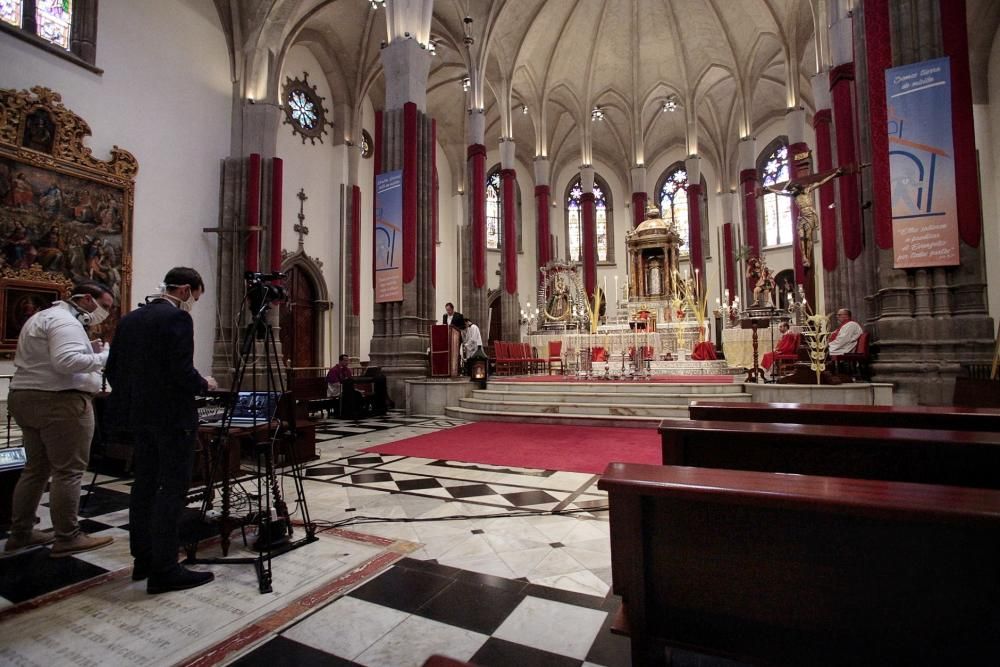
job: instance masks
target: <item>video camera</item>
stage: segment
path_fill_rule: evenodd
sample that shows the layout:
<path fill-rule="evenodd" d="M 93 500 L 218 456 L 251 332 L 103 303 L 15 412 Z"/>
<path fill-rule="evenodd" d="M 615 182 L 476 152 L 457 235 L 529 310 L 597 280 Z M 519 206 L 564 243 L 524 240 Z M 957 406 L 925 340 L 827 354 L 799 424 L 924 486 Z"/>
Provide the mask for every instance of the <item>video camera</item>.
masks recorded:
<path fill-rule="evenodd" d="M 247 295 L 255 311 L 259 310 L 263 304 L 287 300 L 287 293 L 283 286 L 273 282 L 285 278 L 285 274 L 281 272 L 275 272 L 267 274 L 255 272 L 245 272 L 245 279 L 247 286 Z"/>

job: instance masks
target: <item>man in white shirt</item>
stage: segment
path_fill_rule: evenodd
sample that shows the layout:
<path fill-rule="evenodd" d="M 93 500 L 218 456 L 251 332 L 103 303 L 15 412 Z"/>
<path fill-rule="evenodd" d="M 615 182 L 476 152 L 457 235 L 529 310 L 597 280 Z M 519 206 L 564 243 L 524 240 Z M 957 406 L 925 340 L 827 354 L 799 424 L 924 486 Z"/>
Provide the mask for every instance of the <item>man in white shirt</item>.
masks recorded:
<path fill-rule="evenodd" d="M 837 316 L 839 324 L 838 328 L 831 334 L 828 343 L 828 352 L 831 357 L 835 357 L 848 353 L 853 352 L 859 339 L 863 332 L 862 327 L 856 322 L 852 320 L 852 314 L 849 309 L 843 308 L 837 311 Z"/>
<path fill-rule="evenodd" d="M 50 555 L 61 557 L 106 546 L 114 540 L 111 536 L 93 537 L 80 532 L 78 520 L 79 497 L 82 477 L 87 465 L 95 423 L 91 399 L 101 388 L 101 370 L 109 356 L 102 341 L 90 341 L 85 326 L 101 324 L 114 306 L 114 299 L 108 287 L 93 281 L 77 285 L 72 296 L 32 316 L 21 329 L 15 356 L 15 373 L 10 385 L 9 410 L 22 431 L 27 462 L 14 491 L 11 530 L 4 549 L 6 554 L 55 542 Z M 34 530 L 37 508 L 51 474 L 49 505 L 54 534 Z"/>

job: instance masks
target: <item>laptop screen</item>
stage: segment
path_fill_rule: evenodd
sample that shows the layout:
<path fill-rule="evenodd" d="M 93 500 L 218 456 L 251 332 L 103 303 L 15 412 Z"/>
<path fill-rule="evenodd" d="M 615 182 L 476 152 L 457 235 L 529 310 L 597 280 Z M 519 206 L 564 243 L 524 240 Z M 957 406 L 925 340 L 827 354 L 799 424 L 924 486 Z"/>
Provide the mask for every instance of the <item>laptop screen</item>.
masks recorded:
<path fill-rule="evenodd" d="M 263 392 L 239 391 L 232 413 L 233 419 L 262 421 L 267 422 L 274 418 L 280 396 L 280 392 Z"/>

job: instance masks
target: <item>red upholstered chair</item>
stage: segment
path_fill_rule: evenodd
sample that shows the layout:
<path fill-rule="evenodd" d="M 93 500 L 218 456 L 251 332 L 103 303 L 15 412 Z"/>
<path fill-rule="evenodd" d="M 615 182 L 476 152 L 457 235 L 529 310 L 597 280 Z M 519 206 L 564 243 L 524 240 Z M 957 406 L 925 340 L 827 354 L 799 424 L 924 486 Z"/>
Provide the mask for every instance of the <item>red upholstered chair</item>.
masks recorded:
<path fill-rule="evenodd" d="M 591 362 L 604 362 L 608 360 L 608 353 L 606 349 L 602 346 L 595 346 L 591 348 Z"/>
<path fill-rule="evenodd" d="M 785 372 L 784 368 L 786 364 L 793 364 L 799 360 L 799 351 L 801 343 L 801 334 L 794 331 L 794 343 L 793 352 L 785 353 L 778 353 L 773 355 L 773 377 L 778 378 Z"/>
<path fill-rule="evenodd" d="M 853 380 L 866 381 L 870 378 L 870 357 L 869 336 L 869 332 L 863 332 L 859 338 L 853 351 L 833 358 L 837 365 L 839 371 L 842 366 Z"/>
<path fill-rule="evenodd" d="M 560 375 L 564 372 L 563 360 L 561 354 L 562 344 L 562 340 L 549 340 L 547 346 L 547 359 L 546 357 L 548 374 L 552 375 L 553 366 L 558 363 Z"/>

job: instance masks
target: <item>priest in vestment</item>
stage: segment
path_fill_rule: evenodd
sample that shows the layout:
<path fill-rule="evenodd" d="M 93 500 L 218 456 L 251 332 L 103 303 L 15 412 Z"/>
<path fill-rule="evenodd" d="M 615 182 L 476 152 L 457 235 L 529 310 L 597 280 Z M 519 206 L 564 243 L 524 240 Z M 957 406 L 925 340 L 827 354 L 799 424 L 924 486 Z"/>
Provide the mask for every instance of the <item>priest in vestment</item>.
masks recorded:
<path fill-rule="evenodd" d="M 779 325 L 779 331 L 782 335 L 773 351 L 765 353 L 761 361 L 761 368 L 766 372 L 770 372 L 776 355 L 792 354 L 796 352 L 798 341 L 798 335 L 790 330 L 788 322 L 781 322 Z"/>
<path fill-rule="evenodd" d="M 849 309 L 843 308 L 837 311 L 839 326 L 830 336 L 828 340 L 828 352 L 831 357 L 835 357 L 853 352 L 863 331 L 861 325 L 852 320 L 852 314 Z"/>

